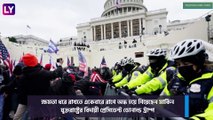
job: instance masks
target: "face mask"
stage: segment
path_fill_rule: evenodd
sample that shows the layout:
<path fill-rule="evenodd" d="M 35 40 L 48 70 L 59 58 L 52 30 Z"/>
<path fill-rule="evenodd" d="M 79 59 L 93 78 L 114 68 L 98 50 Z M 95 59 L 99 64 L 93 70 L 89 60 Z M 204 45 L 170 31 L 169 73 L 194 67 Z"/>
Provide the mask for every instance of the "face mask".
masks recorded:
<path fill-rule="evenodd" d="M 181 75 L 181 77 L 182 75 L 185 80 L 190 81 L 198 77 L 199 76 L 197 72 L 193 69 L 193 65 L 190 65 L 186 66 L 178 67 L 178 70 Z"/>
<path fill-rule="evenodd" d="M 128 64 L 123 68 L 127 71 L 130 72 L 133 68 L 135 66 Z"/>
<path fill-rule="evenodd" d="M 153 69 L 157 69 L 155 68 L 158 67 L 157 63 L 150 63 L 150 67 Z"/>
<path fill-rule="evenodd" d="M 150 67 L 155 71 L 157 72 L 162 68 L 165 63 L 165 60 L 157 60 L 159 61 L 152 62 L 150 63 Z"/>

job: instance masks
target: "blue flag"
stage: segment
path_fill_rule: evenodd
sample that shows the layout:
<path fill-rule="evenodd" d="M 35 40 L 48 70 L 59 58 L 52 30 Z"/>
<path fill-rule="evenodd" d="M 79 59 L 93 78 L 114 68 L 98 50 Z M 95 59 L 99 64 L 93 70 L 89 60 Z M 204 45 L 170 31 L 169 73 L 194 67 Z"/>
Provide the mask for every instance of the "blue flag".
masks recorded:
<path fill-rule="evenodd" d="M 48 47 L 48 49 L 46 50 L 44 50 L 44 52 L 53 53 L 57 53 L 59 50 L 56 44 L 51 40 L 50 41 Z"/>

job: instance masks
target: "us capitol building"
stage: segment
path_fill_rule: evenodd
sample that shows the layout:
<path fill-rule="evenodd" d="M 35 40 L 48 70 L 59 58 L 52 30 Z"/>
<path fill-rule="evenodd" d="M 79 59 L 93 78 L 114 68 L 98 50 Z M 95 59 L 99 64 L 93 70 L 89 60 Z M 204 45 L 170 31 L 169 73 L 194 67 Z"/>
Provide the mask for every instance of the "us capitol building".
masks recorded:
<path fill-rule="evenodd" d="M 77 36 L 63 38 L 57 43 L 59 46 L 59 53 L 56 55 L 52 55 L 53 58 L 62 57 L 66 64 L 66 57 L 72 58 L 74 63 L 78 66 L 78 50 L 82 51 L 86 58 L 88 66 L 92 67 L 96 66 L 99 67 L 103 56 L 105 57 L 108 66 L 110 67 L 114 65 L 114 63 L 125 57 L 131 57 L 136 61 L 142 64 L 148 64 L 148 59 L 146 54 L 150 49 L 159 47 L 165 49 L 169 52 L 170 48 L 179 41 L 185 39 L 194 38 L 201 39 L 205 40 L 209 47 L 208 51 L 211 60 L 213 60 L 212 55 L 213 51 L 208 39 L 213 39 L 213 11 L 210 11 L 202 16 L 194 19 L 184 20 L 176 20 L 167 22 L 167 18 L 168 12 L 166 9 L 161 9 L 152 11 L 148 11 L 146 7 L 143 4 L 143 0 L 106 0 L 104 6 L 104 10 L 101 16 L 97 18 L 93 18 L 89 21 L 85 23 L 81 23 L 77 25 Z M 14 48 L 17 51 L 16 54 L 11 53 L 14 58 L 18 60 L 20 56 L 24 53 L 30 52 L 36 54 L 39 59 L 42 53 L 43 55 L 43 63 L 48 63 L 50 54 L 42 52 L 42 48 L 46 47 L 48 46 L 43 46 L 16 44 L 6 43 L 6 44 L 11 52 Z M 207 15 L 211 15 L 211 21 L 209 21 L 207 25 L 205 18 Z M 37 42 L 34 38 L 32 44 Z M 41 39 L 38 40 L 41 42 Z"/>
<path fill-rule="evenodd" d="M 117 0 L 107 0 L 104 5 L 104 10 L 100 18 L 95 18 L 90 21 L 86 23 L 80 24 L 77 25 L 78 39 L 84 40 L 88 40 L 89 42 L 94 41 L 108 40 L 115 39 L 128 38 L 145 34 L 153 35 L 164 31 L 167 30 L 167 21 L 166 23 L 168 11 L 165 9 L 158 10 L 154 11 L 148 11 L 146 7 L 143 4 L 143 0 L 120 0 L 119 4 Z"/>

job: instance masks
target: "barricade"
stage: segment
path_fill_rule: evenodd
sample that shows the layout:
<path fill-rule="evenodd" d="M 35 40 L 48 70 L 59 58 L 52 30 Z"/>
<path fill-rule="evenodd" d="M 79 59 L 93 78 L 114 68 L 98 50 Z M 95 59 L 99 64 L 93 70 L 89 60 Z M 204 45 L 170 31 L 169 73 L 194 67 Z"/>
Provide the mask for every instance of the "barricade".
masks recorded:
<path fill-rule="evenodd" d="M 184 118 L 180 117 L 173 117 L 165 118 L 149 117 L 142 117 L 137 116 L 133 117 L 101 117 L 97 120 L 185 120 Z M 120 95 L 124 96 L 128 99 L 131 97 L 121 89 L 118 89 L 113 86 L 112 86 L 109 84 L 108 83 L 106 88 L 105 95 L 105 96 L 112 95 L 110 96 L 116 95 Z M 166 116 L 168 115 L 175 116 L 175 114 L 170 112 L 170 111 L 167 110 L 156 106 L 153 106 L 159 111 L 160 111 L 161 114 Z M 139 98 L 139 96 L 135 95 L 131 95 L 137 98 Z"/>

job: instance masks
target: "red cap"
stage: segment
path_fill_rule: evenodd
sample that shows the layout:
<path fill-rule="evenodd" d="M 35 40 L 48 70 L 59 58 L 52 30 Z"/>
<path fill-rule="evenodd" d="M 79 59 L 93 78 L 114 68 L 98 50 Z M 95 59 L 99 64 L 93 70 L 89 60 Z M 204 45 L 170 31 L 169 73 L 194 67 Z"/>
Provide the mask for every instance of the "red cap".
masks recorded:
<path fill-rule="evenodd" d="M 44 68 L 46 70 L 50 70 L 51 68 L 51 64 L 46 64 Z"/>
<path fill-rule="evenodd" d="M 36 56 L 33 55 L 29 53 L 25 54 L 22 58 L 24 65 L 28 67 L 34 67 L 38 64 L 38 60 L 37 60 Z"/>

